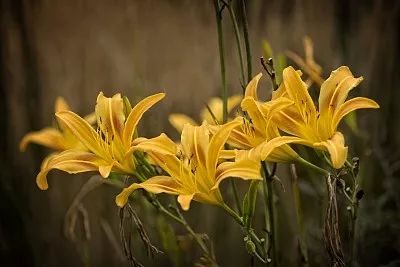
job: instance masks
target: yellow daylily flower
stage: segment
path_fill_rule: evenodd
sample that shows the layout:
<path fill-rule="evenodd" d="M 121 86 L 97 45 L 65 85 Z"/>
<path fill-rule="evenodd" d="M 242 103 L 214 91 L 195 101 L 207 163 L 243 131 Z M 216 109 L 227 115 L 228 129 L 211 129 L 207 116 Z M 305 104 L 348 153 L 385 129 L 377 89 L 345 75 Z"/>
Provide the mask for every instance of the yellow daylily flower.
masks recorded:
<path fill-rule="evenodd" d="M 291 142 L 303 144 L 311 147 L 328 151 L 331 157 L 332 165 L 335 168 L 341 168 L 346 161 L 348 148 L 346 147 L 343 134 L 337 130 L 339 123 L 346 115 L 355 110 L 363 108 L 379 108 L 379 105 L 374 101 L 370 99 L 362 97 L 357 97 L 346 101 L 349 92 L 363 80 L 363 77 L 355 78 L 347 66 L 343 66 L 332 72 L 330 76 L 322 85 L 320 89 L 319 102 L 319 108 L 316 107 L 307 89 L 306 85 L 302 80 L 299 73 L 295 71 L 293 67 L 287 67 L 283 72 L 283 82 L 278 90 L 274 92 L 273 99 L 287 98 L 294 102 L 294 105 L 282 109 L 274 119 L 280 129 L 285 132 L 292 135 L 290 138 Z"/>
<path fill-rule="evenodd" d="M 314 81 L 320 87 L 325 80 L 321 77 L 322 71 L 321 66 L 316 63 L 314 59 L 314 47 L 313 42 L 311 38 L 306 35 L 303 39 L 303 43 L 305 55 L 305 58 L 303 59 L 295 53 L 291 51 L 286 51 L 286 55 L 297 64 L 297 66 L 303 70 L 309 77 L 306 81 L 307 86 L 310 87 Z"/>
<path fill-rule="evenodd" d="M 47 173 L 53 169 L 58 169 L 70 173 L 75 173 L 91 171 L 97 171 L 104 177 L 108 177 L 111 171 L 121 173 L 134 174 L 135 170 L 135 163 L 134 159 L 129 152 L 134 140 L 134 135 L 138 123 L 144 113 L 151 107 L 165 97 L 164 93 L 155 94 L 146 98 L 141 101 L 131 110 L 129 114 L 125 114 L 123 99 L 119 93 L 110 98 L 105 97 L 102 92 L 98 96 L 95 111 L 98 126 L 97 130 L 93 129 L 88 122 L 71 111 L 65 110 L 56 113 L 59 122 L 66 126 L 76 138 L 80 141 L 87 151 L 72 149 L 63 152 L 52 156 L 43 164 L 40 172 L 37 177 L 37 185 L 43 190 L 48 188 L 47 179 Z"/>
<path fill-rule="evenodd" d="M 221 181 L 229 177 L 237 177 L 246 180 L 260 180 L 260 162 L 247 158 L 242 158 L 233 162 L 227 161 L 220 163 L 222 149 L 231 131 L 236 127 L 242 123 L 237 119 L 221 126 L 218 130 L 211 138 L 206 124 L 199 126 L 194 126 L 189 124 L 185 124 L 181 137 L 181 148 L 178 146 L 164 134 L 152 139 L 144 140 L 135 147 L 144 151 L 170 176 L 163 175 L 153 177 L 141 183 L 135 183 L 124 189 L 116 198 L 117 205 L 121 207 L 125 205 L 130 195 L 137 189 L 141 188 L 154 194 L 165 193 L 179 196 L 178 200 L 183 210 L 188 210 L 192 200 L 210 204 L 219 205 L 223 203 L 222 196 L 218 188 Z"/>
<path fill-rule="evenodd" d="M 21 151 L 25 151 L 28 144 L 31 143 L 35 143 L 52 149 L 57 151 L 61 151 L 69 149 L 79 149 L 84 150 L 85 148 L 81 143 L 71 132 L 65 125 L 59 122 L 58 124 L 58 128 L 54 127 L 47 127 L 43 129 L 38 131 L 30 132 L 23 137 L 20 143 L 19 147 Z M 63 111 L 70 110 L 70 107 L 62 97 L 57 97 L 55 104 L 55 113 Z M 93 124 L 95 122 L 93 114 L 91 114 L 85 117 L 89 124 Z"/>
<path fill-rule="evenodd" d="M 278 146 L 278 143 L 268 141 L 280 136 L 277 126 L 271 118 L 281 110 L 288 106 L 293 104 L 293 102 L 287 98 L 280 98 L 272 101 L 260 102 L 258 98 L 257 91 L 258 84 L 263 74 L 259 73 L 248 84 L 245 91 L 245 96 L 241 103 L 242 110 L 247 114 L 247 118 L 243 117 L 241 119 L 243 123 L 232 130 L 227 142 L 232 146 L 244 150 L 248 150 L 249 155 L 259 160 L 267 160 L 273 162 L 292 162 L 299 159 L 299 155 L 292 149 L 288 145 Z M 211 131 L 216 131 L 217 127 L 210 126 Z M 269 150 L 268 155 L 263 152 Z M 264 146 L 270 146 L 268 148 Z"/>
<path fill-rule="evenodd" d="M 194 120 L 186 115 L 178 113 L 174 113 L 169 115 L 169 121 L 174 128 L 181 133 L 185 124 L 188 123 L 192 125 L 198 125 Z M 207 104 L 207 105 L 213 113 L 219 125 L 223 123 L 223 102 L 221 98 L 213 97 Z M 228 113 L 232 111 L 241 101 L 241 95 L 235 95 L 227 98 L 227 107 Z M 216 123 L 214 119 L 206 107 L 201 110 L 200 117 L 202 122 L 206 120 L 208 124 L 215 125 Z"/>

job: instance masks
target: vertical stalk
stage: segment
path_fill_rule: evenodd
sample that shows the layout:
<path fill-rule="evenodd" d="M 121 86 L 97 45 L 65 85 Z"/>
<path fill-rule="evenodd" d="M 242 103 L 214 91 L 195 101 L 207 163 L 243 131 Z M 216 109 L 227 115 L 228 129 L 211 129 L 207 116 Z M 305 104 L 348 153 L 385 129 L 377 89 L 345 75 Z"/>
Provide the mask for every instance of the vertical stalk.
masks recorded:
<path fill-rule="evenodd" d="M 234 29 L 235 38 L 237 45 L 239 61 L 240 65 L 241 77 L 241 81 L 243 85 L 246 83 L 245 78 L 244 69 L 243 56 L 241 44 L 242 43 L 240 35 L 240 31 L 238 26 L 237 19 L 234 12 L 233 8 L 231 4 L 228 5 L 228 10 L 231 18 Z"/>
<path fill-rule="evenodd" d="M 226 78 L 225 60 L 224 49 L 223 35 L 222 26 L 222 13 L 221 6 L 219 0 L 214 0 L 214 6 L 216 18 L 217 26 L 218 42 L 220 62 L 220 67 L 222 87 L 221 97 L 223 101 L 223 123 L 226 123 L 228 116 L 228 108 L 227 104 L 228 92 Z M 233 192 L 236 205 L 240 215 L 242 214 L 241 206 L 238 195 L 238 191 L 234 180 L 231 179 L 231 184 Z"/>
<path fill-rule="evenodd" d="M 246 53 L 247 61 L 247 74 L 248 82 L 251 80 L 252 76 L 252 64 L 251 57 L 252 59 L 248 30 L 248 23 L 246 9 L 245 4 L 245 0 L 240 0 L 241 2 L 241 7 L 243 22 L 243 29 L 245 44 Z"/>
<path fill-rule="evenodd" d="M 214 5 L 216 17 L 217 26 L 218 40 L 219 53 L 220 63 L 220 69 L 222 86 L 221 97 L 223 101 L 223 122 L 224 124 L 227 120 L 228 115 L 227 104 L 227 98 L 228 96 L 226 78 L 225 60 L 224 49 L 223 35 L 222 26 L 222 13 L 221 6 L 219 0 L 214 0 Z"/>
<path fill-rule="evenodd" d="M 273 201 L 272 180 L 270 176 L 266 162 L 262 160 L 262 167 L 264 176 L 263 183 L 263 190 L 265 202 L 267 206 L 268 212 L 264 215 L 267 216 L 268 214 L 268 222 L 269 230 L 265 237 L 269 240 L 269 248 L 267 248 L 267 254 L 271 248 L 272 252 L 271 263 L 273 267 L 276 267 L 277 265 L 276 234 L 274 210 Z"/>
<path fill-rule="evenodd" d="M 298 177 L 296 169 L 294 164 L 291 164 L 290 169 L 291 167 L 292 179 L 292 187 L 293 195 L 296 211 L 296 216 L 297 224 L 299 228 L 299 249 L 301 254 L 303 267 L 304 266 L 308 266 L 308 260 L 307 243 L 305 237 L 305 232 L 303 214 L 301 203 L 300 192 L 298 184 Z"/>

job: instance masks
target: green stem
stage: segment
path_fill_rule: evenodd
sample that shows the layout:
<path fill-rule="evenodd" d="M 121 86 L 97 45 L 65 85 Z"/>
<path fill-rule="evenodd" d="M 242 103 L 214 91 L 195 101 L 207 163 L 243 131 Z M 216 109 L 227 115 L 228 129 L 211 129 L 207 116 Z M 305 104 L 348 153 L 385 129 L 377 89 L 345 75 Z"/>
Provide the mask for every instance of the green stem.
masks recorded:
<path fill-rule="evenodd" d="M 244 66 L 243 59 L 243 55 L 242 51 L 241 42 L 240 31 L 238 26 L 237 19 L 234 12 L 233 8 L 231 4 L 228 5 L 228 10 L 231 18 L 234 29 L 234 32 L 237 45 L 239 60 L 240 65 L 241 77 L 242 84 L 246 83 L 245 82 Z"/>
<path fill-rule="evenodd" d="M 269 241 L 270 239 L 269 245 L 272 251 L 272 257 L 270 257 L 272 260 L 272 266 L 277 266 L 277 262 L 276 235 L 277 235 L 275 227 L 275 220 L 273 203 L 273 199 L 272 180 L 269 173 L 266 162 L 262 160 L 262 166 L 264 177 L 263 181 L 265 186 L 267 190 L 267 196 L 264 195 L 264 198 L 268 198 L 268 211 L 269 233 Z M 264 191 L 265 193 L 265 188 Z"/>
<path fill-rule="evenodd" d="M 227 205 L 225 203 L 221 203 L 219 206 L 223 209 L 240 225 L 246 236 L 250 236 L 251 238 L 254 242 L 256 247 L 256 251 L 254 251 L 255 256 L 261 261 L 264 263 L 266 263 L 265 257 L 263 255 L 263 249 L 262 245 L 263 241 L 256 235 L 253 229 L 246 228 L 243 219 L 234 211 Z"/>
<path fill-rule="evenodd" d="M 304 166 L 315 171 L 324 175 L 330 175 L 329 171 L 327 171 L 313 164 L 308 161 L 303 159 L 304 158 L 299 158 L 298 161 L 298 163 L 300 163 Z"/>
<path fill-rule="evenodd" d="M 292 187 L 293 195 L 296 211 L 296 218 L 299 229 L 299 247 L 302 258 L 303 267 L 304 266 L 308 266 L 308 260 L 307 243 L 305 237 L 305 229 L 304 224 L 303 213 L 301 205 L 301 201 L 300 192 L 298 184 L 298 176 L 294 164 L 291 164 L 292 180 Z"/>
<path fill-rule="evenodd" d="M 252 60 L 250 45 L 248 29 L 247 12 L 246 14 L 245 0 L 241 0 L 241 7 L 243 23 L 243 29 L 245 44 L 246 53 L 247 61 L 247 68 L 248 82 L 251 80 L 252 76 L 252 67 L 251 58 Z"/>
<path fill-rule="evenodd" d="M 228 92 L 226 78 L 225 60 L 224 49 L 223 35 L 222 26 L 222 13 L 220 2 L 219 0 L 214 0 L 214 4 L 217 26 L 218 42 L 220 62 L 220 70 L 221 74 L 222 90 L 221 95 L 223 102 L 223 123 L 226 123 L 228 118 Z M 231 179 L 231 185 L 233 192 L 236 205 L 240 214 L 242 214 L 241 205 L 239 200 L 238 191 L 234 180 Z"/>
<path fill-rule="evenodd" d="M 182 225 L 192 237 L 195 241 L 200 247 L 207 257 L 215 262 L 215 260 L 212 254 L 208 249 L 202 238 L 197 235 L 180 212 L 178 207 L 175 207 L 176 213 L 179 215 L 177 216 L 172 213 L 166 208 L 165 208 L 157 198 L 154 198 L 152 202 L 150 203 L 154 206 L 161 212 L 169 217 Z"/>
<path fill-rule="evenodd" d="M 243 213 L 242 206 L 240 203 L 240 199 L 239 198 L 237 186 L 234 179 L 230 179 L 232 189 L 234 197 L 235 203 L 236 206 L 240 216 L 242 216 Z"/>
<path fill-rule="evenodd" d="M 220 67 L 222 86 L 222 92 L 221 97 L 223 101 L 223 122 L 224 124 L 227 120 L 228 115 L 227 104 L 227 97 L 228 93 L 227 91 L 226 74 L 225 65 L 224 44 L 223 40 L 222 21 L 222 17 L 221 8 L 219 0 L 214 0 L 214 4 L 217 26 L 218 41 L 219 53 L 220 63 Z"/>

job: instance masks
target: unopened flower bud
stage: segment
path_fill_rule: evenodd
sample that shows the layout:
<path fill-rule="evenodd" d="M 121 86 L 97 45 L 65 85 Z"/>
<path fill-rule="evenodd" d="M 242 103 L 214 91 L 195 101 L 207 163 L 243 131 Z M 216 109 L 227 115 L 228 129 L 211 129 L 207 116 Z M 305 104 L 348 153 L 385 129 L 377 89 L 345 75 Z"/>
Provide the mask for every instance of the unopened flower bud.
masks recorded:
<path fill-rule="evenodd" d="M 246 249 L 250 255 L 254 255 L 256 250 L 256 247 L 253 241 L 247 236 L 244 238 L 245 244 Z"/>

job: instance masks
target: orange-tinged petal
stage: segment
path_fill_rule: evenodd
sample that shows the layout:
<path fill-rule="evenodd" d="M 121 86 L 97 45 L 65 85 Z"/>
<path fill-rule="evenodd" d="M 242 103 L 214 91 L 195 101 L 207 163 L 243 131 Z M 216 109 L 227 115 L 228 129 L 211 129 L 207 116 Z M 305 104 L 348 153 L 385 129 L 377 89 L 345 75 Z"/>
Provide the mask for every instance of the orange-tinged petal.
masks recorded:
<path fill-rule="evenodd" d="M 231 159 L 236 157 L 237 153 L 237 151 L 235 150 L 221 150 L 219 156 L 220 159 Z"/>
<path fill-rule="evenodd" d="M 331 158 L 332 164 L 333 167 L 337 169 L 341 168 L 344 164 L 347 158 L 348 149 L 345 145 L 344 137 L 342 133 L 338 132 L 336 132 L 331 139 L 322 142 L 316 143 L 312 145 L 317 148 L 322 148 L 328 150 L 329 153 Z"/>
<path fill-rule="evenodd" d="M 35 132 L 31 132 L 25 135 L 21 141 L 19 147 L 21 151 L 25 151 L 26 148 L 29 143 L 34 143 L 56 150 L 61 150 L 65 149 L 65 144 L 63 136 L 59 131 L 53 128 L 45 128 L 43 129 Z"/>
<path fill-rule="evenodd" d="M 214 177 L 215 175 L 216 166 L 218 161 L 219 153 L 222 149 L 228 138 L 231 131 L 236 127 L 240 125 L 241 125 L 242 121 L 240 119 L 236 119 L 223 125 L 221 127 L 214 135 L 211 139 L 208 148 L 207 156 L 206 161 L 206 166 L 208 174 L 208 177 Z"/>
<path fill-rule="evenodd" d="M 93 171 L 98 171 L 99 165 L 104 164 L 104 161 L 97 156 L 92 153 L 73 150 L 66 150 L 66 151 L 56 154 L 51 157 L 46 159 L 46 162 L 42 164 L 42 168 L 36 179 L 37 184 L 40 189 L 45 190 L 48 188 L 47 177 L 48 172 L 54 169 L 61 170 L 73 174 L 84 172 Z"/>
<path fill-rule="evenodd" d="M 283 70 L 283 80 L 288 94 L 290 99 L 294 101 L 298 109 L 298 111 L 305 122 L 313 122 L 313 120 L 316 120 L 316 109 L 312 99 L 308 91 L 306 84 L 302 80 L 299 74 L 295 71 L 293 67 L 289 66 Z"/>
<path fill-rule="evenodd" d="M 343 118 L 344 117 L 351 112 L 358 109 L 371 108 L 375 109 L 379 108 L 379 105 L 374 101 L 368 98 L 361 97 L 357 97 L 347 101 L 337 109 L 333 117 L 332 124 L 334 129 L 336 129 L 339 123 Z"/>
<path fill-rule="evenodd" d="M 231 177 L 240 178 L 244 180 L 262 180 L 260 173 L 260 161 L 257 161 L 249 159 L 245 159 L 235 162 L 225 162 L 220 164 L 217 169 L 216 175 L 215 184 L 212 188 L 213 191 L 218 188 L 220 183 L 225 179 Z"/>
<path fill-rule="evenodd" d="M 162 154 L 176 155 L 177 153 L 177 146 L 166 134 L 162 133 L 157 137 L 149 139 L 143 138 L 141 138 L 140 142 L 138 142 L 129 150 L 136 149 L 146 152 L 153 151 L 151 152 Z"/>
<path fill-rule="evenodd" d="M 124 125 L 125 118 L 124 109 L 123 98 L 122 100 L 121 94 L 116 94 L 110 98 L 104 96 L 103 92 L 100 92 L 97 98 L 95 110 L 98 125 L 99 125 L 102 132 L 108 135 L 110 135 L 109 138 L 113 138 L 115 134 L 119 138 L 121 138 Z"/>
<path fill-rule="evenodd" d="M 110 174 L 114 164 L 109 164 L 107 165 L 103 165 L 99 166 L 98 170 L 100 174 L 103 178 L 107 178 Z"/>
<path fill-rule="evenodd" d="M 68 104 L 67 103 L 64 98 L 60 97 L 57 97 L 55 104 L 55 111 L 56 113 L 62 111 L 66 111 L 70 110 L 70 108 Z"/>
<path fill-rule="evenodd" d="M 257 89 L 260 78 L 261 80 L 262 74 L 263 73 L 260 73 L 253 77 L 253 78 L 248 84 L 245 90 L 245 97 L 251 97 L 255 99 L 256 100 L 258 100 Z"/>
<path fill-rule="evenodd" d="M 158 93 L 145 98 L 136 105 L 131 111 L 126 121 L 125 126 L 123 133 L 123 143 L 126 147 L 130 147 L 135 130 L 139 121 L 142 117 L 145 112 L 155 104 L 165 97 L 165 93 Z"/>
<path fill-rule="evenodd" d="M 189 210 L 192 199 L 193 201 L 194 194 L 187 194 L 185 195 L 179 195 L 177 199 L 178 203 L 181 205 L 182 209 L 186 211 Z"/>
<path fill-rule="evenodd" d="M 108 158 L 106 157 L 110 157 L 104 153 L 104 151 L 98 142 L 97 138 L 100 138 L 95 130 L 82 118 L 76 114 L 70 111 L 63 111 L 56 113 L 57 118 L 69 128 L 69 129 L 80 142 L 91 151 L 96 154 L 103 157 Z"/>
<path fill-rule="evenodd" d="M 360 83 L 363 79 L 363 77 L 356 78 L 352 77 L 349 77 L 340 82 L 335 91 L 332 97 L 330 104 L 330 110 L 332 110 L 332 113 L 343 104 L 348 96 L 348 93 Z"/>
<path fill-rule="evenodd" d="M 140 188 L 152 193 L 156 194 L 160 193 L 164 193 L 176 195 L 180 192 L 178 184 L 171 177 L 167 176 L 155 176 L 141 183 L 135 183 L 124 189 L 116 198 L 116 203 L 119 207 L 123 207 L 127 202 L 129 197 L 135 190 Z"/>
<path fill-rule="evenodd" d="M 323 114 L 328 112 L 330 102 L 336 89 L 340 82 L 347 78 L 348 77 L 353 77 L 352 73 L 351 72 L 347 66 L 342 66 L 340 67 L 334 71 L 332 71 L 330 76 L 321 86 L 319 98 L 319 111 L 322 115 Z"/>
<path fill-rule="evenodd" d="M 242 101 L 241 106 L 243 111 L 245 111 L 249 116 L 255 128 L 261 132 L 263 132 L 266 126 L 266 120 L 260 110 L 258 104 L 253 97 L 245 97 Z"/>
<path fill-rule="evenodd" d="M 207 127 L 204 123 L 200 126 L 194 126 L 186 124 L 182 132 L 181 139 L 181 144 L 184 154 L 188 159 L 192 159 L 192 157 L 196 157 L 194 159 L 201 167 L 205 166 L 206 162 L 206 155 L 208 147 L 209 139 L 209 132 Z"/>
<path fill-rule="evenodd" d="M 174 113 L 175 114 L 170 114 L 168 118 L 170 123 L 178 132 L 182 132 L 184 125 L 188 123 L 188 124 L 196 126 L 198 124 L 191 118 L 186 115 L 182 114 Z"/>
<path fill-rule="evenodd" d="M 292 143 L 303 144 L 303 145 L 312 146 L 312 143 L 302 138 L 291 136 L 281 136 L 275 138 L 260 145 L 260 149 L 259 151 L 261 159 L 262 160 L 269 160 L 269 156 L 277 149 L 285 145 Z M 290 154 L 294 152 L 293 150 L 286 150 L 284 151 L 288 153 L 287 157 L 292 158 L 294 162 L 299 156 L 296 154 L 298 153 Z"/>

